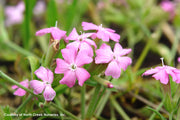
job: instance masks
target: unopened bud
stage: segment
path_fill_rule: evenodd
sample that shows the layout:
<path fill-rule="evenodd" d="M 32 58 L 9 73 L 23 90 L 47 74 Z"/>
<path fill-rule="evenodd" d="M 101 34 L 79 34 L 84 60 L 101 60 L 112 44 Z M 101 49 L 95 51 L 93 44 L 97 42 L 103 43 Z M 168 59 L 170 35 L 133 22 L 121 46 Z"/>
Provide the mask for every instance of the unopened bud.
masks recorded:
<path fill-rule="evenodd" d="M 39 105 L 40 108 L 44 108 L 44 103 L 40 102 Z"/>
<path fill-rule="evenodd" d="M 110 83 L 107 84 L 108 88 L 113 88 L 114 87 L 112 83 L 108 82 Z"/>

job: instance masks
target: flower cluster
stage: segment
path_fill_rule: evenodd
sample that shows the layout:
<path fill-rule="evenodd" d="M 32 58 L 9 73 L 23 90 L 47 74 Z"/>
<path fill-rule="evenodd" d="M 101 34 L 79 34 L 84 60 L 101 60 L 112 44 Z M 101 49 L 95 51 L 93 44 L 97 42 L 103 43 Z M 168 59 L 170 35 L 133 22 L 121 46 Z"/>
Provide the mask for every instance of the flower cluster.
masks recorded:
<path fill-rule="evenodd" d="M 124 56 L 131 52 L 131 49 L 123 49 L 119 43 L 120 35 L 113 30 L 109 28 L 105 28 L 100 25 L 98 26 L 92 23 L 82 22 L 83 30 L 87 31 L 90 30 L 95 32 L 90 32 L 78 34 L 76 28 L 73 28 L 72 32 L 66 37 L 66 31 L 60 30 L 57 26 L 49 28 L 42 29 L 36 32 L 36 36 L 41 36 L 47 33 L 51 33 L 51 43 L 56 42 L 54 43 L 58 44 L 62 38 L 67 43 L 66 48 L 60 50 L 63 58 L 56 58 L 56 67 L 54 73 L 59 74 L 64 74 L 63 78 L 58 82 L 61 84 L 65 84 L 69 87 L 74 87 L 77 78 L 79 86 L 83 86 L 84 82 L 91 77 L 91 73 L 82 66 L 92 63 L 96 65 L 101 64 L 107 66 L 106 70 L 101 72 L 104 72 L 106 76 L 111 76 L 114 78 L 119 78 L 121 74 L 121 69 L 126 70 L 127 66 L 133 62 L 130 57 Z M 51 85 L 53 81 L 53 72 L 48 69 L 41 66 L 40 68 L 35 71 L 35 75 L 43 81 L 35 80 L 30 80 L 30 88 L 34 89 L 34 94 L 38 94 L 42 93 L 46 101 L 52 101 L 56 94 Z M 110 39 L 116 42 L 113 51 L 108 43 Z M 107 87 L 110 85 L 112 89 L 113 86 L 109 81 L 104 83 L 108 83 Z"/>

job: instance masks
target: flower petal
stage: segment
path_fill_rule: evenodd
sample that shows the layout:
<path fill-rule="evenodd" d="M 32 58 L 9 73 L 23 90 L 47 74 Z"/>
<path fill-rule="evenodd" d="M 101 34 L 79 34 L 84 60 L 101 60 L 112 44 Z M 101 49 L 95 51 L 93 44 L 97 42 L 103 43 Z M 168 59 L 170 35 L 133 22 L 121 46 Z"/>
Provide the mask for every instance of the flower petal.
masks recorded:
<path fill-rule="evenodd" d="M 66 39 L 71 40 L 78 40 L 79 35 L 78 34 L 76 30 L 76 28 L 72 28 L 74 29 L 72 31 Z"/>
<path fill-rule="evenodd" d="M 67 32 L 59 29 L 60 28 L 55 27 L 51 27 L 51 33 L 54 40 L 59 40 L 63 38 L 64 38 L 64 37 L 66 33 Z"/>
<path fill-rule="evenodd" d="M 132 62 L 131 58 L 127 57 L 118 57 L 118 63 L 119 67 L 123 69 L 124 70 L 126 70 L 127 66 L 131 64 Z"/>
<path fill-rule="evenodd" d="M 69 64 L 63 60 L 58 58 L 56 60 L 57 67 L 56 65 L 55 72 L 57 74 L 61 74 L 67 72 L 69 69 Z"/>
<path fill-rule="evenodd" d="M 98 28 L 98 26 L 92 23 L 84 22 L 82 22 L 83 31 L 84 30 L 97 30 Z"/>
<path fill-rule="evenodd" d="M 95 47 L 95 50 L 97 48 L 96 44 L 93 40 L 87 39 L 85 39 L 84 42 L 86 42 L 86 43 Z"/>
<path fill-rule="evenodd" d="M 42 65 L 41 67 L 34 72 L 38 78 L 44 81 L 46 81 L 50 83 L 51 84 L 54 78 L 53 75 L 52 71 L 48 69 L 43 67 Z"/>
<path fill-rule="evenodd" d="M 78 82 L 79 85 L 82 86 L 83 86 L 84 82 L 88 79 L 90 78 L 90 74 L 87 72 L 89 71 L 87 71 L 83 68 L 77 68 L 77 70 L 75 71 Z"/>
<path fill-rule="evenodd" d="M 169 77 L 165 70 L 162 70 L 152 76 L 153 77 L 157 80 L 160 80 L 161 83 L 166 84 L 168 83 L 169 79 Z"/>
<path fill-rule="evenodd" d="M 27 93 L 26 92 L 24 89 L 20 88 L 19 88 L 12 94 L 19 96 L 23 96 Z"/>
<path fill-rule="evenodd" d="M 43 29 L 42 29 L 36 32 L 36 36 L 40 36 L 44 35 L 48 33 L 51 33 L 51 28 L 45 28 Z"/>
<path fill-rule="evenodd" d="M 64 75 L 64 77 L 60 80 L 60 84 L 66 84 L 69 88 L 70 86 L 70 88 L 74 86 L 76 80 L 76 76 L 74 71 L 68 70 L 70 71 L 67 71 Z"/>
<path fill-rule="evenodd" d="M 105 63 L 109 63 L 113 58 L 113 53 L 110 47 L 111 46 L 109 46 L 104 43 L 104 44 L 101 45 L 100 49 L 96 50 L 96 54 L 95 61 L 96 64 Z"/>
<path fill-rule="evenodd" d="M 77 55 L 77 48 L 73 47 L 67 47 L 69 48 L 62 49 L 61 52 L 64 59 L 68 64 L 74 63 L 76 55 Z"/>
<path fill-rule="evenodd" d="M 48 85 L 46 85 L 43 95 L 46 101 L 52 101 L 56 95 L 56 93 L 53 88 L 52 88 L 50 84 Z"/>
<path fill-rule="evenodd" d="M 108 33 L 105 31 L 103 31 L 99 30 L 96 34 L 96 36 L 100 39 L 101 39 L 106 42 L 109 42 L 109 33 Z"/>
<path fill-rule="evenodd" d="M 130 53 L 131 51 L 131 49 L 123 49 L 121 45 L 118 43 L 116 43 L 114 49 L 114 54 L 120 56 L 126 55 Z"/>
<path fill-rule="evenodd" d="M 119 42 L 120 36 L 119 34 L 115 33 L 109 33 L 109 35 L 110 39 L 111 39 L 116 42 Z"/>
<path fill-rule="evenodd" d="M 150 70 L 145 71 L 142 75 L 142 76 L 146 75 L 145 76 L 153 74 L 159 72 L 159 70 L 155 68 L 156 69 L 151 68 Z"/>
<path fill-rule="evenodd" d="M 105 71 L 105 75 L 108 76 L 112 76 L 114 78 L 119 78 L 121 73 L 121 69 L 118 65 L 116 61 L 113 61 L 109 63 L 107 69 Z"/>
<path fill-rule="evenodd" d="M 93 57 L 94 53 L 92 47 L 88 44 L 85 42 L 81 42 L 79 49 L 79 51 L 83 51 L 87 54 L 86 55 L 90 56 L 88 57 Z M 87 52 L 85 52 L 85 51 L 86 51 Z"/>
<path fill-rule="evenodd" d="M 12 89 L 17 89 L 14 93 L 14 95 L 20 96 L 24 96 L 26 93 L 26 91 L 24 89 L 20 88 L 16 85 L 14 85 L 13 84 Z M 29 87 L 29 82 L 27 78 L 26 80 L 25 80 L 19 83 L 21 84 L 21 85 L 27 88 Z"/>
<path fill-rule="evenodd" d="M 85 65 L 83 64 L 88 64 L 92 62 L 93 61 L 92 57 L 88 56 L 88 51 L 86 50 L 87 51 L 83 50 L 85 51 L 82 50 L 80 51 L 79 51 L 75 61 L 75 64 L 79 67 Z"/>
<path fill-rule="evenodd" d="M 44 91 L 45 86 L 44 82 L 39 81 L 37 80 L 34 80 L 30 81 L 30 83 L 31 88 L 35 89 L 34 90 L 34 94 L 38 94 L 42 93 L 43 89 Z"/>

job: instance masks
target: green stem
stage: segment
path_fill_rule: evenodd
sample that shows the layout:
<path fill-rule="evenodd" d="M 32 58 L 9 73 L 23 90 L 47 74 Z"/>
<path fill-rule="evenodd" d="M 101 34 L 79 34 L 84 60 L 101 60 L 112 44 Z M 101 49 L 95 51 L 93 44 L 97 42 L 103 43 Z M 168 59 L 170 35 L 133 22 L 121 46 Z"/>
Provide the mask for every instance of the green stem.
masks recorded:
<path fill-rule="evenodd" d="M 27 103 L 31 100 L 33 96 L 30 94 L 26 100 L 16 109 L 15 113 L 19 113 L 21 110 L 21 109 L 25 107 Z"/>
<path fill-rule="evenodd" d="M 126 114 L 122 108 L 113 97 L 110 97 L 111 102 L 114 107 L 117 111 L 122 117 L 124 120 L 131 120 L 127 114 Z"/>
<path fill-rule="evenodd" d="M 104 86 L 108 88 L 112 88 L 113 86 L 113 84 L 109 81 L 101 78 L 96 75 L 93 76 L 93 77 L 95 81 L 96 81 Z"/>
<path fill-rule="evenodd" d="M 84 120 L 85 118 L 85 95 L 86 89 L 86 85 L 84 84 L 81 88 L 81 119 Z"/>
<path fill-rule="evenodd" d="M 78 118 L 74 115 L 68 111 L 67 111 L 59 106 L 58 106 L 55 104 L 51 102 L 50 103 L 49 105 L 53 106 L 55 108 L 60 111 L 61 111 L 65 114 L 72 118 L 74 120 L 79 120 L 79 118 Z"/>
<path fill-rule="evenodd" d="M 10 41 L 3 41 L 5 45 L 12 49 L 25 56 L 34 56 L 39 59 L 40 59 L 38 56 L 28 51 L 14 43 Z"/>
<path fill-rule="evenodd" d="M 95 106 L 97 102 L 99 96 L 100 88 L 101 90 L 101 85 L 99 84 L 98 83 L 95 89 L 94 93 L 90 102 L 89 105 L 86 116 L 87 119 L 90 119 L 94 112 L 95 108 Z"/>
<path fill-rule="evenodd" d="M 134 67 L 134 71 L 137 71 L 141 66 L 146 56 L 150 49 L 150 47 L 152 43 L 152 39 L 149 39 L 144 49 L 143 50 L 143 51 L 137 61 Z"/>
<path fill-rule="evenodd" d="M 100 116 L 101 112 L 102 114 L 103 109 L 107 102 L 111 93 L 111 91 L 107 91 L 103 98 L 101 99 L 100 103 L 97 108 L 98 108 L 97 113 L 96 111 L 96 116 Z"/>
<path fill-rule="evenodd" d="M 18 86 L 19 87 L 23 89 L 33 95 L 37 97 L 38 97 L 39 100 L 43 100 L 42 99 L 39 95 L 35 95 L 32 90 L 29 89 L 25 87 L 19 83 L 15 80 L 8 76 L 4 73 L 1 71 L 0 72 L 0 77 L 1 77 L 11 83 Z"/>
<path fill-rule="evenodd" d="M 57 42 L 53 42 L 52 45 L 51 43 L 46 54 L 46 56 L 44 62 L 41 64 L 45 67 L 50 67 L 50 64 L 53 58 L 56 53 L 54 46 L 56 43 Z"/>
<path fill-rule="evenodd" d="M 159 111 L 162 107 L 164 103 L 165 99 L 163 99 L 161 103 L 159 105 L 156 110 Z M 154 118 L 156 115 L 156 113 L 153 113 L 150 117 L 150 119 L 148 120 L 154 120 Z"/>
<path fill-rule="evenodd" d="M 58 98 L 59 97 L 55 97 L 54 100 L 57 106 L 61 107 L 61 104 Z M 62 112 L 60 111 L 59 110 L 60 118 L 62 120 L 63 120 L 62 115 L 61 117 Z"/>

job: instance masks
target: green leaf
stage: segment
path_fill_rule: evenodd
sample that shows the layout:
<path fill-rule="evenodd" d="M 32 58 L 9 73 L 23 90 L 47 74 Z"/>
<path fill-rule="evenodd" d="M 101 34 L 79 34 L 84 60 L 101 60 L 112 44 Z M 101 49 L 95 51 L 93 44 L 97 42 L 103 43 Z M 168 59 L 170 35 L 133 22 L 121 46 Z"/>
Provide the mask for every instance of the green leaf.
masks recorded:
<path fill-rule="evenodd" d="M 38 58 L 37 58 L 33 56 L 28 56 L 27 59 L 28 59 L 30 64 L 31 70 L 32 79 L 35 79 L 36 77 L 34 73 L 39 67 L 39 62 Z"/>
<path fill-rule="evenodd" d="M 156 113 L 161 119 L 162 120 L 166 120 L 158 111 L 150 107 L 148 107 L 146 108 Z"/>
<path fill-rule="evenodd" d="M 54 0 L 50 0 L 47 7 L 47 11 L 46 20 L 48 27 L 56 26 L 55 25 L 56 21 L 58 20 L 58 16 L 56 4 Z"/>
<path fill-rule="evenodd" d="M 25 49 L 29 49 L 30 47 L 30 37 L 31 33 L 30 29 L 30 25 L 32 14 L 33 9 L 36 2 L 36 0 L 24 0 L 25 4 L 25 9 L 26 7 L 25 12 L 25 16 L 24 21 L 22 25 L 22 30 L 23 42 L 23 46 Z"/>
<path fill-rule="evenodd" d="M 12 120 L 12 119 L 10 115 L 11 114 L 10 111 L 9 106 L 5 106 L 7 107 L 3 108 L 4 116 L 4 120 Z"/>

